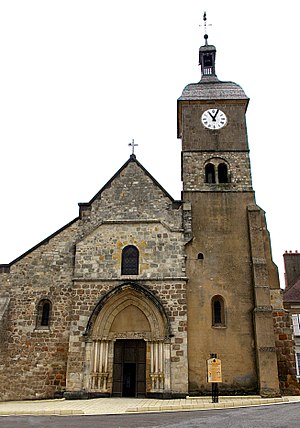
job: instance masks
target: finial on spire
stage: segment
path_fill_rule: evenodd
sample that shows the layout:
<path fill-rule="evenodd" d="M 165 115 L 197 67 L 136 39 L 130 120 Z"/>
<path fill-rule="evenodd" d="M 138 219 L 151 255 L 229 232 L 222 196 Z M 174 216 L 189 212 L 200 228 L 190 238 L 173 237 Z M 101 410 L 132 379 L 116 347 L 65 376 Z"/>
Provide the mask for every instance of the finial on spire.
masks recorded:
<path fill-rule="evenodd" d="M 204 24 L 201 24 L 199 25 L 200 27 L 204 26 L 204 33 L 205 45 L 209 44 L 207 42 L 208 37 L 207 32 L 207 26 L 211 26 L 213 24 L 207 24 L 207 19 L 206 12 L 204 12 L 203 16 L 203 20 Z"/>
<path fill-rule="evenodd" d="M 135 156 L 134 152 L 134 148 L 139 145 L 137 143 L 136 145 L 133 138 L 132 141 L 132 142 L 127 145 L 132 147 L 132 156 Z"/>

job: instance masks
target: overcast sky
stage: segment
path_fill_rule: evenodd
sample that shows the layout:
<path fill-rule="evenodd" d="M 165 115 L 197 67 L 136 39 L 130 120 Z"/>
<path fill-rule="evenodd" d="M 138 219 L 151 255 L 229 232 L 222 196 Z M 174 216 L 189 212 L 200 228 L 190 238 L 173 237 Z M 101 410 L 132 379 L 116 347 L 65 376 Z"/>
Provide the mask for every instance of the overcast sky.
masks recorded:
<path fill-rule="evenodd" d="M 283 281 L 283 254 L 285 250 L 299 250 L 299 128 L 300 124 L 299 85 L 300 63 L 298 59 L 299 41 L 299 15 L 296 0 L 266 1 L 134 0 L 87 1 L 69 0 L 0 0 L 0 122 L 1 160 L 0 263 L 8 263 L 78 216 L 78 202 L 88 202 L 127 160 L 130 154 L 129 144 L 133 137 L 138 145 L 136 152 L 137 158 L 175 199 L 180 199 L 180 142 L 177 138 L 176 102 L 186 84 L 199 81 L 198 50 L 203 43 L 202 16 L 207 11 L 209 42 L 217 47 L 217 73 L 220 80 L 230 80 L 240 84 L 250 98 L 247 119 L 253 181 L 257 203 L 265 210 L 272 241 L 273 255 Z"/>

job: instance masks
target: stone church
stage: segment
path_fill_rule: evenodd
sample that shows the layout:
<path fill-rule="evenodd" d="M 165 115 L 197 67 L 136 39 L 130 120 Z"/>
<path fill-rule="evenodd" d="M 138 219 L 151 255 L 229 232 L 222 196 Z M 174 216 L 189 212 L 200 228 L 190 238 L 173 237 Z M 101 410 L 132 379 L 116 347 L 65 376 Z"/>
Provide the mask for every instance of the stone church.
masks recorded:
<path fill-rule="evenodd" d="M 199 50 L 201 82 L 186 86 L 178 100 L 178 137 L 182 143 L 182 201 L 174 200 L 169 194 L 142 165 L 133 154 L 99 192 L 88 203 L 79 203 L 79 216 L 10 263 L 0 265 L 0 396 L 2 400 L 60 397 L 133 396 L 177 397 L 210 393 L 211 387 L 207 380 L 207 360 L 213 352 L 222 361 L 222 382 L 219 387 L 222 394 L 258 394 L 272 396 L 293 392 L 295 387 L 295 364 L 286 364 L 285 355 L 294 350 L 288 316 L 283 319 L 282 297 L 276 267 L 272 261 L 269 236 L 263 210 L 257 206 L 252 186 L 245 116 L 249 100 L 242 88 L 233 82 L 218 80 L 215 69 L 216 48 L 209 44 L 205 35 L 205 43 Z"/>

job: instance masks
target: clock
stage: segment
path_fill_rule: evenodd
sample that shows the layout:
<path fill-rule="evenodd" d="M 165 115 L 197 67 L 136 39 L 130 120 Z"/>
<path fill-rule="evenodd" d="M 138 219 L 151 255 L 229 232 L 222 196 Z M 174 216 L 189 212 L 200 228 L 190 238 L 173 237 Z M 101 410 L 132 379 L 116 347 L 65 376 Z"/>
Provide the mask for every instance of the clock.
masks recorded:
<path fill-rule="evenodd" d="M 201 119 L 202 123 L 206 128 L 214 130 L 219 129 L 220 129 L 225 126 L 227 122 L 227 118 L 224 112 L 218 109 L 207 109 L 202 115 Z"/>

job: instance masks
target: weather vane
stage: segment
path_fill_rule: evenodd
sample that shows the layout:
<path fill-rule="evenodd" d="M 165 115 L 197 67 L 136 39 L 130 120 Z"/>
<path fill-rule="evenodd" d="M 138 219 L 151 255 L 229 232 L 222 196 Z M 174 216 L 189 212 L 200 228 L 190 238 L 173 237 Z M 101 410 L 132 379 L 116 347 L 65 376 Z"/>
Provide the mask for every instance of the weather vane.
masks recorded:
<path fill-rule="evenodd" d="M 200 24 L 199 26 L 201 27 L 204 26 L 204 32 L 205 34 L 204 33 L 205 44 L 207 44 L 208 35 L 207 34 L 207 26 L 211 26 L 213 24 L 207 24 L 207 19 L 206 12 L 204 12 L 203 16 L 203 20 L 204 24 Z"/>
<path fill-rule="evenodd" d="M 134 143 L 134 139 L 132 139 L 132 142 L 127 145 L 132 147 L 132 155 L 134 155 L 134 148 L 139 145 Z"/>

